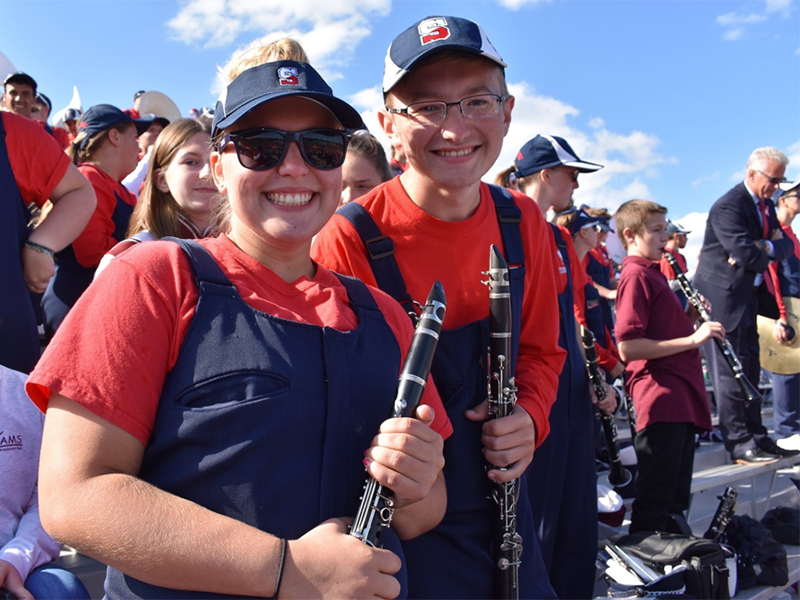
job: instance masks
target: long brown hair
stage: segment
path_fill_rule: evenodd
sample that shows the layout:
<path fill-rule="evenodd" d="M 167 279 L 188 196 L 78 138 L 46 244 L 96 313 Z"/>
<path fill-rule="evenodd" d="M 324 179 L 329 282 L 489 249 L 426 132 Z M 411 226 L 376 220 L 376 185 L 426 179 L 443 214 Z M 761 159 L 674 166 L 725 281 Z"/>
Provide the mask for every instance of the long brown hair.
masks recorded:
<path fill-rule="evenodd" d="M 194 136 L 199 133 L 209 133 L 202 124 L 193 119 L 180 119 L 167 126 L 159 135 L 153 148 L 146 178 L 138 201 L 129 222 L 128 237 L 147 230 L 157 238 L 168 236 L 182 237 L 179 216 L 183 211 L 171 193 L 161 191 L 156 184 L 160 169 L 167 168 L 180 149 Z"/>

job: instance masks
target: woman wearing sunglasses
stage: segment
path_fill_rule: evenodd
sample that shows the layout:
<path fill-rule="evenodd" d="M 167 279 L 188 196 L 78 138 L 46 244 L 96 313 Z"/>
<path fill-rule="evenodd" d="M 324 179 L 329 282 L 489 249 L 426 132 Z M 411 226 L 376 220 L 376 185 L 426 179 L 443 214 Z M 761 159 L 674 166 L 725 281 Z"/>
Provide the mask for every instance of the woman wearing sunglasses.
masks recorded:
<path fill-rule="evenodd" d="M 398 538 L 413 537 L 437 524 L 444 512 L 442 437 L 452 431 L 434 388 L 429 385 L 416 419 L 385 419 L 391 410 L 399 369 L 412 334 L 407 315 L 386 295 L 316 265 L 309 257 L 311 239 L 336 209 L 341 189 L 341 169 L 350 132 L 362 124 L 357 111 L 335 96 L 310 64 L 281 60 L 249 68 L 228 85 L 215 109 L 211 163 L 215 184 L 228 197 L 229 217 L 225 233 L 213 239 L 159 241 L 141 244 L 115 259 L 75 308 L 29 381 L 28 392 L 49 413 L 43 442 L 40 493 L 42 521 L 56 537 L 110 565 L 105 587 L 109 597 L 208 597 L 202 593 L 271 597 L 395 597 L 401 593 L 402 562 Z M 373 549 L 347 534 L 347 517 L 354 517 L 365 476 L 363 467 L 395 492 L 393 529 L 383 536 L 387 549 Z M 107 309 L 109 294 L 129 305 L 125 312 Z"/>

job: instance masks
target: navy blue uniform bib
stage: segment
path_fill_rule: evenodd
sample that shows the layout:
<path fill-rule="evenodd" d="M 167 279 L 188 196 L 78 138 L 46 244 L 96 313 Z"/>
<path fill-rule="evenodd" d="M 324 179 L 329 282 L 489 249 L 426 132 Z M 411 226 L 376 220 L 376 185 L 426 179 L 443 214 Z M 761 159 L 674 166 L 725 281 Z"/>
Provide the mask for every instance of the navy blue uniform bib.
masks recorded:
<path fill-rule="evenodd" d="M 0 294 L 0 364 L 24 373 L 29 373 L 38 361 L 40 350 L 36 319 L 30 295 L 24 278 L 20 254 L 29 234 L 28 223 L 31 217 L 21 195 L 9 161 L 6 143 L 6 133 L 0 112 L 0 214 L 0 240 L 2 256 L 0 263 L 0 279 L 3 283 L 3 290 Z"/>
<path fill-rule="evenodd" d="M 273 317 L 248 306 L 205 248 L 190 240 L 175 240 L 189 256 L 199 288 L 199 300 L 177 362 L 165 381 L 153 431 L 138 476 L 159 488 L 282 538 L 296 539 L 329 518 L 355 516 L 365 478 L 363 455 L 382 422 L 390 415 L 397 384 L 401 355 L 397 340 L 364 283 L 340 275 L 360 324 L 348 333 Z M 108 569 L 106 592 L 111 598 L 203 598 L 220 596 L 158 588 Z M 386 547 L 403 557 L 398 538 L 391 529 L 381 537 Z M 397 575 L 405 591 L 405 569 Z"/>
<path fill-rule="evenodd" d="M 596 472 L 593 435 L 594 421 L 585 366 L 577 337 L 569 254 L 560 227 L 550 223 L 556 242 L 566 267 L 567 285 L 564 292 L 559 294 L 559 346 L 568 352 L 559 380 L 557 397 L 549 415 L 550 435 L 536 451 L 527 473 L 532 510 L 544 560 L 553 587 L 560 598 L 591 598 L 593 593 L 597 539 Z"/>

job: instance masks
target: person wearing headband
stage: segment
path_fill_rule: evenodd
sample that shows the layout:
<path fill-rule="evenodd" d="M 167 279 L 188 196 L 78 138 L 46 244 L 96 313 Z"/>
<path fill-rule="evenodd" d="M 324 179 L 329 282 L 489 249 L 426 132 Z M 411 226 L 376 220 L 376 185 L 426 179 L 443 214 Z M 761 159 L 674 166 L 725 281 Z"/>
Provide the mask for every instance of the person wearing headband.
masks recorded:
<path fill-rule="evenodd" d="M 452 428 L 434 386 L 428 385 L 415 418 L 390 419 L 400 369 L 413 332 L 407 316 L 388 296 L 352 278 L 340 276 L 315 263 L 308 254 L 312 238 L 337 208 L 341 191 L 341 170 L 351 132 L 363 125 L 358 112 L 334 94 L 311 64 L 283 59 L 244 69 L 225 89 L 215 107 L 210 164 L 214 183 L 228 199 L 219 237 L 200 240 L 160 240 L 138 245 L 114 259 L 88 290 L 53 341 L 28 384 L 28 394 L 48 413 L 42 448 L 41 504 L 43 522 L 56 537 L 110 565 L 105 586 L 108 597 L 169 598 L 215 597 L 224 594 L 252 597 L 396 597 L 405 591 L 405 571 L 399 539 L 416 536 L 439 523 L 445 508 L 442 445 Z M 394 520 L 382 537 L 386 549 L 373 548 L 348 533 L 348 519 L 355 516 L 365 479 L 367 473 L 394 491 Z M 124 302 L 124 311 L 109 306 Z"/>
<path fill-rule="evenodd" d="M 441 281 L 448 295 L 448 319 L 437 347 L 432 373 L 456 432 L 445 444 L 448 507 L 446 517 L 436 529 L 404 544 L 413 598 L 485 598 L 493 596 L 494 559 L 491 553 L 492 523 L 497 517 L 497 506 L 490 498 L 493 482 L 505 483 L 522 476 L 516 521 L 523 540 L 522 566 L 519 570 L 521 597 L 547 598 L 554 595 L 545 571 L 532 522 L 524 474 L 537 446 L 548 436 L 548 419 L 565 353 L 558 346 L 558 305 L 552 263 L 554 251 L 542 213 L 525 197 L 480 182 L 497 159 L 510 122 L 515 99 L 508 93 L 503 61 L 479 24 L 457 16 L 430 16 L 412 25 L 393 40 L 386 55 L 383 85 L 385 108 L 379 112 L 379 122 L 392 144 L 402 146 L 408 161 L 404 172 L 355 201 L 344 205 L 315 240 L 313 256 L 328 267 L 379 285 L 410 310 L 423 301 L 433 280 Z M 511 268 L 512 306 L 515 310 L 510 363 L 516 378 L 518 405 L 510 416 L 489 419 L 485 360 L 488 343 L 489 295 L 480 272 L 487 271 L 492 244 L 502 249 Z M 361 229 L 365 214 L 375 227 Z M 384 278 L 387 270 L 397 276 Z"/>

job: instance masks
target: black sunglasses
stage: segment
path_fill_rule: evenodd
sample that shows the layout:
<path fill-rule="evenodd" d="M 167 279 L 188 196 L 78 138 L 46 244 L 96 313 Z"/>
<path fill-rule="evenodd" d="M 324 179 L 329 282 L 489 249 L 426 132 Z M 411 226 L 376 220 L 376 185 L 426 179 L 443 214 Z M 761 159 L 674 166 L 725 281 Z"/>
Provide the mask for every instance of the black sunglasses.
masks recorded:
<path fill-rule="evenodd" d="M 296 142 L 303 158 L 308 165 L 316 169 L 329 170 L 340 167 L 345 159 L 347 146 L 352 136 L 347 132 L 339 130 L 323 128 L 292 132 L 266 128 L 255 128 L 226 133 L 220 141 L 218 147 L 220 154 L 229 142 L 233 142 L 240 165 L 251 170 L 267 170 L 275 167 L 282 161 L 291 142 Z"/>

